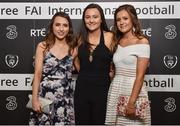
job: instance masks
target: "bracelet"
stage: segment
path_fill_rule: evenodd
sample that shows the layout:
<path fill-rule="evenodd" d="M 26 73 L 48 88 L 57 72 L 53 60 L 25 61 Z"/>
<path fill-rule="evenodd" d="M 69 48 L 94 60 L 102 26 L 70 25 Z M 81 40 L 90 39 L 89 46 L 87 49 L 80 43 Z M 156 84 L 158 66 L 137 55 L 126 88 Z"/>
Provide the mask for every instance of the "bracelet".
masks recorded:
<path fill-rule="evenodd" d="M 135 107 L 134 105 L 133 107 L 127 106 L 127 108 L 132 109 L 136 108 Z"/>

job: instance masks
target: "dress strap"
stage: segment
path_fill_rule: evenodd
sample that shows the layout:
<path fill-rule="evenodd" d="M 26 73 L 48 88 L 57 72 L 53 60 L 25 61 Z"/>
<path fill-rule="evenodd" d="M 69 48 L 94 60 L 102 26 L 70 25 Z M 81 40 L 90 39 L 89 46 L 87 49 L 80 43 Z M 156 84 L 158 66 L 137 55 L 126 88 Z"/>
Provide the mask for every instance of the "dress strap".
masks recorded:
<path fill-rule="evenodd" d="M 104 35 L 103 30 L 101 30 L 100 43 L 101 44 L 105 43 L 104 42 Z"/>
<path fill-rule="evenodd" d="M 69 46 L 68 51 L 68 55 L 71 56 L 72 56 L 71 51 L 72 51 Z"/>

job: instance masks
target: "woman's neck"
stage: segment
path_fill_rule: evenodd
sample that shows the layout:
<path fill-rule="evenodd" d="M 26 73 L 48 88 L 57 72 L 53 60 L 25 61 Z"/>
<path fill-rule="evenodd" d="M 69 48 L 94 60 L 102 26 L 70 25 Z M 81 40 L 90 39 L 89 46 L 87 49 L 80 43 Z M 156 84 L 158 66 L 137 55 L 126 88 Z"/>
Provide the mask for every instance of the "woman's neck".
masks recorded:
<path fill-rule="evenodd" d="M 123 35 L 122 37 L 126 39 L 135 37 L 132 32 L 128 31 L 130 32 L 128 32 L 124 34 Z"/>
<path fill-rule="evenodd" d="M 88 35 L 89 38 L 99 38 L 99 37 L 101 34 L 101 30 L 99 29 L 96 30 L 92 32 L 89 32 Z"/>
<path fill-rule="evenodd" d="M 56 43 L 60 45 L 62 44 L 62 45 L 66 44 L 66 39 L 64 38 L 65 39 L 61 39 L 55 38 L 55 43 Z"/>
<path fill-rule="evenodd" d="M 61 47 L 63 47 L 67 44 L 65 40 L 66 39 L 60 40 L 56 39 L 54 45 Z"/>

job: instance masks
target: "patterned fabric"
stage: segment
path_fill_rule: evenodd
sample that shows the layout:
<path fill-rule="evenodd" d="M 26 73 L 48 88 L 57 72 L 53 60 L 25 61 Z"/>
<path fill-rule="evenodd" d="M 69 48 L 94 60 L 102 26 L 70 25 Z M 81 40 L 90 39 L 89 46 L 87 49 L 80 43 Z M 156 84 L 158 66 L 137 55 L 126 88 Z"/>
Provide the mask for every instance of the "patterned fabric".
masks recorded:
<path fill-rule="evenodd" d="M 119 45 L 113 57 L 113 63 L 114 61 L 116 71 L 115 72 L 115 76 L 113 79 L 109 89 L 108 96 L 107 106 L 106 117 L 106 124 L 110 125 L 114 124 L 125 125 L 151 125 L 150 108 L 149 106 L 146 110 L 147 115 L 146 119 L 142 120 L 138 119 L 130 119 L 126 117 L 122 116 L 117 116 L 117 110 L 118 98 L 120 94 L 130 96 L 134 83 L 136 77 L 136 73 L 137 57 L 142 57 L 149 58 L 150 56 L 150 46 L 146 44 L 137 44 L 135 45 L 129 45 L 131 46 L 122 47 Z M 146 87 L 147 86 L 143 85 L 141 91 L 139 95 L 140 96 L 146 97 L 148 100 L 148 96 L 147 92 Z"/>
<path fill-rule="evenodd" d="M 73 105 L 74 86 L 72 82 L 73 59 L 69 54 L 61 59 L 56 58 L 51 52 L 48 52 L 45 57 L 44 59 L 43 72 L 42 79 L 40 85 L 39 96 L 44 97 L 53 101 L 54 105 L 51 115 L 40 113 L 40 114 L 33 111 L 30 114 L 30 119 L 29 124 L 32 125 L 72 125 L 75 123 L 74 120 L 74 103 Z"/>
<path fill-rule="evenodd" d="M 148 116 L 145 114 L 147 114 L 146 112 L 147 108 L 151 107 L 149 105 L 149 101 L 147 97 L 138 97 L 137 101 L 136 99 L 136 105 L 135 103 L 136 109 L 136 113 L 135 111 L 136 118 L 143 119 L 144 119 Z M 121 95 L 120 95 L 118 99 L 117 110 L 117 114 L 121 116 L 126 116 L 125 111 L 127 105 L 130 97 L 129 96 Z"/>

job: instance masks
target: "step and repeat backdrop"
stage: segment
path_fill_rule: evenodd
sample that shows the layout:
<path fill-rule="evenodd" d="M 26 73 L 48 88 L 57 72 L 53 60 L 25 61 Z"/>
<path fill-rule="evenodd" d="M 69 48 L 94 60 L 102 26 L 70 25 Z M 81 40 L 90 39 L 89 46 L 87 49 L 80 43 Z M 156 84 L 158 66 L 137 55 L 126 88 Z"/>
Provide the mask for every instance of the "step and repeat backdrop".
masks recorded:
<path fill-rule="evenodd" d="M 29 116 L 29 111 L 25 106 L 28 100 L 28 94 L 31 93 L 32 87 L 31 82 L 32 82 L 34 67 L 34 56 L 36 47 L 45 35 L 47 31 L 47 27 L 52 16 L 58 11 L 63 11 L 69 14 L 72 19 L 75 32 L 79 32 L 81 25 L 81 20 L 84 7 L 91 3 L 98 3 L 103 9 L 109 28 L 113 29 L 113 15 L 116 8 L 123 4 L 130 4 L 134 5 L 142 24 L 142 32 L 150 37 L 151 53 L 150 65 L 144 81 L 144 83 L 148 89 L 151 102 L 152 124 L 155 125 L 171 125 L 180 124 L 180 68 L 180 53 L 179 49 L 180 45 L 180 1 L 144 0 L 140 0 L 135 2 L 132 0 L 127 1 L 125 0 L 114 0 L 113 2 L 110 0 L 103 1 L 99 0 L 0 0 L 0 116 L 0 125 L 9 124 L 24 125 L 28 124 Z"/>

